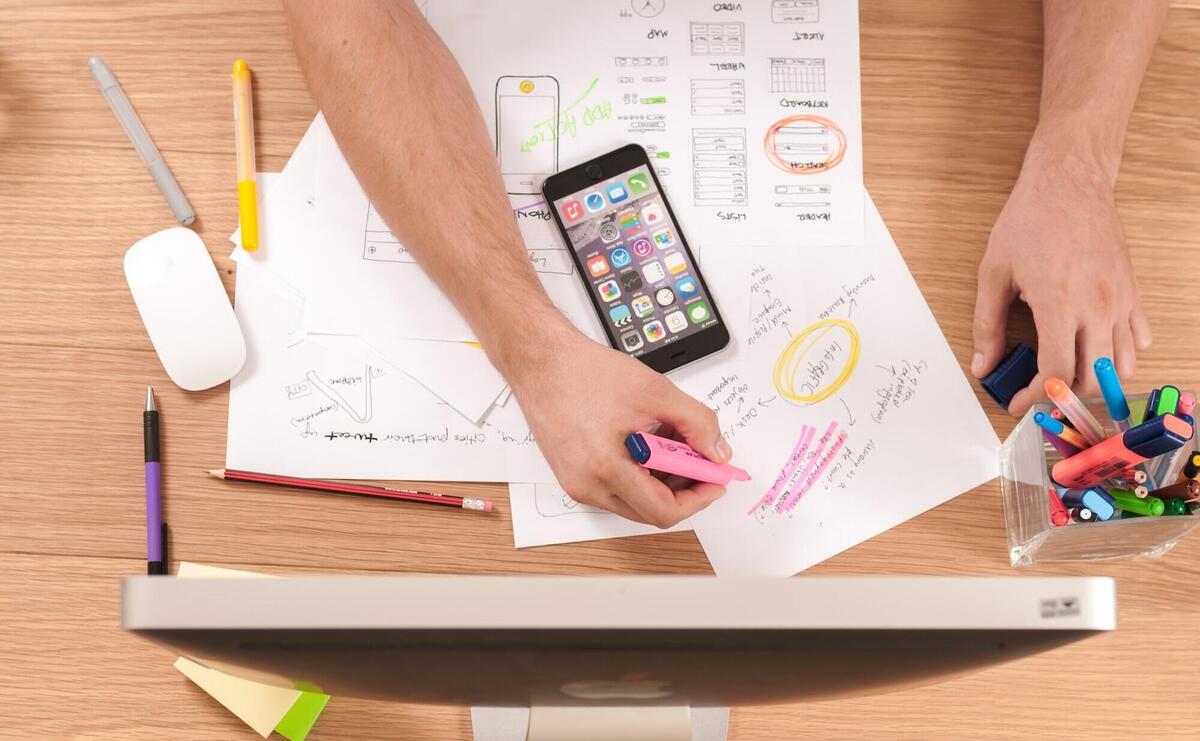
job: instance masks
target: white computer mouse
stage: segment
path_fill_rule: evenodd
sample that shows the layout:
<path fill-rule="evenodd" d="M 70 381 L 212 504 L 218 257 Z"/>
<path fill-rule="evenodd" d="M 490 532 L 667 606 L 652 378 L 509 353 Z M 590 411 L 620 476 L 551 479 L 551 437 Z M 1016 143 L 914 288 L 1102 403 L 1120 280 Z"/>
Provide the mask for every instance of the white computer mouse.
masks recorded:
<path fill-rule="evenodd" d="M 124 257 L 124 271 L 137 308 L 162 365 L 173 382 L 190 392 L 207 389 L 231 379 L 243 366 L 246 356 L 245 342 L 234 312 L 214 265 L 201 238 L 189 229 L 175 226 L 145 237 L 129 248 Z"/>

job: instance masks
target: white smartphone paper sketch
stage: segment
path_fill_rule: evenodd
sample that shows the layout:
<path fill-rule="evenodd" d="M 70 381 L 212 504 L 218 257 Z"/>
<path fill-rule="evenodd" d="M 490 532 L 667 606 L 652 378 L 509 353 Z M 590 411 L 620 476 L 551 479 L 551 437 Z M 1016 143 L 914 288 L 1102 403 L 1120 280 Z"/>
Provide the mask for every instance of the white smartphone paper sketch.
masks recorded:
<path fill-rule="evenodd" d="M 549 76 L 502 76 L 497 79 L 495 90 L 497 155 L 508 193 L 514 195 L 527 194 L 532 195 L 539 194 L 543 180 L 558 170 L 558 141 L 559 85 L 556 78 Z"/>

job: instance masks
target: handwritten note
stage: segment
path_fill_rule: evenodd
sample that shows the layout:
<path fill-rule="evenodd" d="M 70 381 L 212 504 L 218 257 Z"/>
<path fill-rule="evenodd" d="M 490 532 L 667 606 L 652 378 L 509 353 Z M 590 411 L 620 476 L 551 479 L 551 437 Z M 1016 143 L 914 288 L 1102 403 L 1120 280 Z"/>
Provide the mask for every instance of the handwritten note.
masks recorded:
<path fill-rule="evenodd" d="M 694 528 L 717 574 L 791 575 L 995 477 L 998 440 L 874 206 L 868 204 L 866 245 L 852 250 L 815 249 L 802 251 L 761 248 L 746 251 L 747 325 L 736 374 L 729 370 L 697 397 L 708 399 L 735 451 L 735 462 L 751 471 L 752 481 L 733 484 L 724 498 L 691 519 Z"/>

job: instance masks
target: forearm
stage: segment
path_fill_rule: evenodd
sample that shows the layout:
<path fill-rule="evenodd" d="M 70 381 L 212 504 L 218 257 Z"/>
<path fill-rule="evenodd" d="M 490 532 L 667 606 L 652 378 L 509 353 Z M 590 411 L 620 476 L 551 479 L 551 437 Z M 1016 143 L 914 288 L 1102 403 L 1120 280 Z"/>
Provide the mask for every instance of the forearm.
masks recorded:
<path fill-rule="evenodd" d="M 574 331 L 548 299 L 531 265 L 503 185 L 492 146 L 475 99 L 456 60 L 410 1 L 290 0 L 285 3 L 295 48 L 311 89 L 355 175 L 384 220 L 465 317 L 499 369 L 507 375 L 528 343 L 527 326 L 537 316 L 540 333 Z"/>
<path fill-rule="evenodd" d="M 1044 0 L 1044 45 L 1043 78 L 1039 122 L 1030 146 L 1027 162 L 1069 172 L 1076 180 L 1086 179 L 1109 189 L 1115 184 L 1128 124 L 1140 84 L 1167 14 L 1167 0 Z"/>

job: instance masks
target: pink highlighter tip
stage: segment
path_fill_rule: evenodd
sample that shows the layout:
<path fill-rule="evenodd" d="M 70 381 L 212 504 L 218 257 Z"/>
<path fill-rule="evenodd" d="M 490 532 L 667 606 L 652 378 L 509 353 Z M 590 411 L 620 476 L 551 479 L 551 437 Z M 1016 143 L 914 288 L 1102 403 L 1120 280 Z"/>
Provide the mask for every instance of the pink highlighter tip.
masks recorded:
<path fill-rule="evenodd" d="M 490 513 L 493 509 L 493 503 L 490 501 L 484 501 L 484 511 Z"/>

